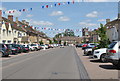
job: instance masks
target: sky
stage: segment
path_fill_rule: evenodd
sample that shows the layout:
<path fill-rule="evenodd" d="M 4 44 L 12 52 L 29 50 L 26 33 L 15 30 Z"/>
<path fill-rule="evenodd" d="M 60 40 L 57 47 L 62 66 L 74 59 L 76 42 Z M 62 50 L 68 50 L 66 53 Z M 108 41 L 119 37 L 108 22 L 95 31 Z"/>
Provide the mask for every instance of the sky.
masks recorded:
<path fill-rule="evenodd" d="M 54 7 L 54 4 L 58 2 L 4 2 L 2 3 L 2 7 L 3 11 L 14 10 L 24 9 L 28 9 L 28 11 L 24 12 L 21 12 L 17 11 L 13 14 L 14 16 L 14 21 L 17 16 L 21 22 L 21 20 L 25 20 L 29 21 L 32 26 L 37 27 L 39 31 L 43 31 L 45 33 L 50 37 L 54 37 L 55 34 L 63 32 L 62 30 L 61 31 L 49 30 L 44 30 L 40 28 L 48 28 L 59 29 L 74 29 L 75 31 L 75 35 L 78 36 L 78 35 L 81 36 L 81 31 L 76 31 L 77 29 L 81 30 L 84 27 L 88 27 L 90 30 L 95 29 L 99 27 L 100 23 L 105 24 L 106 22 L 105 20 L 109 18 L 109 19 L 113 20 L 117 18 L 118 10 L 118 4 L 117 0 L 115 1 L 117 2 L 94 2 L 94 0 L 90 0 L 93 2 L 78 2 L 76 1 L 73 5 L 72 3 L 68 5 L 69 4 L 63 4 L 63 2 L 61 2 L 62 5 Z M 42 8 L 40 7 L 45 5 L 52 5 L 52 7 L 42 9 Z M 4 17 L 7 17 L 8 13 L 7 14 L 3 14 Z M 31 8 L 34 10 L 30 11 L 29 9 Z M 108 0 L 103 0 L 106 1 Z M 101 0 L 97 0 L 99 1 Z"/>

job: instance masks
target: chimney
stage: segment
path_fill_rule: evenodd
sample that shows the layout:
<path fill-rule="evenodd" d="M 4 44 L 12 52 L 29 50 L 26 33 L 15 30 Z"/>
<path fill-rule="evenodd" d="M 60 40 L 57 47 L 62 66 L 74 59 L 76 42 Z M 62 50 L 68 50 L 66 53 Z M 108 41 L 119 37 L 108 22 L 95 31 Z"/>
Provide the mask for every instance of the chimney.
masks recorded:
<path fill-rule="evenodd" d="M 18 22 L 18 17 L 16 17 L 16 22 Z"/>
<path fill-rule="evenodd" d="M 27 25 L 29 25 L 29 22 L 26 22 Z"/>
<path fill-rule="evenodd" d="M 0 10 L 0 28 L 2 25 L 2 10 Z"/>
<path fill-rule="evenodd" d="M 106 19 L 106 23 L 110 22 L 110 19 Z"/>
<path fill-rule="evenodd" d="M 12 21 L 13 21 L 13 15 L 8 15 L 8 19 Z"/>
<path fill-rule="evenodd" d="M 22 23 L 26 24 L 26 21 L 24 20 L 22 20 Z"/>

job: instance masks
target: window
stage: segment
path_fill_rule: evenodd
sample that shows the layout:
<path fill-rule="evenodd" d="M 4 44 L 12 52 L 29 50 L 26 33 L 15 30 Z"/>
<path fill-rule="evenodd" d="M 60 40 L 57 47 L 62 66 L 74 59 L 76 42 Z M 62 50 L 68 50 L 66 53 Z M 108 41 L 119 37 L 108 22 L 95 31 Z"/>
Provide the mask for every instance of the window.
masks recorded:
<path fill-rule="evenodd" d="M 11 40 L 8 40 L 8 43 L 11 43 Z"/>
<path fill-rule="evenodd" d="M 5 44 L 6 40 L 1 41 Z"/>
<path fill-rule="evenodd" d="M 11 31 L 9 31 L 9 34 L 11 34 Z"/>
<path fill-rule="evenodd" d="M 3 35 L 5 35 L 5 31 L 7 30 L 3 29 Z"/>

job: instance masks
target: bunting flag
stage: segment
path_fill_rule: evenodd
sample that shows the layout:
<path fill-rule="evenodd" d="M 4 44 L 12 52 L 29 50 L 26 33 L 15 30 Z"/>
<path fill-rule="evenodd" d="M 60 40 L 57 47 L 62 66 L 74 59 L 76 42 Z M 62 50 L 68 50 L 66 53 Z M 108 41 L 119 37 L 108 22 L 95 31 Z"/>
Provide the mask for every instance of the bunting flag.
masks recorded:
<path fill-rule="evenodd" d="M 33 9 L 34 8 L 30 8 L 31 12 Z"/>
<path fill-rule="evenodd" d="M 60 29 L 47 27 L 44 27 L 40 28 L 42 27 L 37 27 L 38 29 L 51 31 L 64 31 L 68 29 Z M 81 32 L 81 29 L 69 29 L 72 31 L 77 32 Z"/>
<path fill-rule="evenodd" d="M 41 7 L 44 8 L 44 6 Z"/>
<path fill-rule="evenodd" d="M 24 8 L 23 11 L 26 11 Z"/>
<path fill-rule="evenodd" d="M 47 8 L 50 6 L 46 5 L 46 9 Z"/>
<path fill-rule="evenodd" d="M 53 5 L 44 5 L 40 7 L 43 8 L 47 8 L 51 7 L 51 9 L 54 5 L 56 8 L 57 4 L 58 6 L 68 4 L 73 3 L 74 4 L 75 3 L 74 0 L 71 2 L 70 1 L 61 3 L 59 2 L 60 3 L 56 3 Z M 27 9 L 23 8 L 25 9 L 13 10 L 11 10 L 3 11 L 3 14 L 6 14 L 6 12 L 11 13 L 15 13 L 17 11 L 21 12 L 25 12 L 30 10 L 31 11 L 34 9 L 32 8 Z"/>
<path fill-rule="evenodd" d="M 58 3 L 59 6 L 62 4 Z"/>
<path fill-rule="evenodd" d="M 54 4 L 55 8 L 57 5 L 58 4 Z"/>
<path fill-rule="evenodd" d="M 67 3 L 70 4 L 70 2 Z"/>

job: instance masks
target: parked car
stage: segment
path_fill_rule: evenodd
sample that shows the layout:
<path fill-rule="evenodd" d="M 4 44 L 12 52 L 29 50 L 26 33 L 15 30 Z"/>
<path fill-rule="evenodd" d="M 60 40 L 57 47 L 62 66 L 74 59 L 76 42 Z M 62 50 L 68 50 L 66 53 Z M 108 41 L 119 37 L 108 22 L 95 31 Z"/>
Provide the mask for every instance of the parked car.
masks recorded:
<path fill-rule="evenodd" d="M 82 44 L 78 44 L 77 43 L 76 48 L 81 47 L 84 45 Z"/>
<path fill-rule="evenodd" d="M 91 47 L 88 46 L 84 48 L 84 54 L 87 55 L 92 55 L 93 54 L 92 47 Z"/>
<path fill-rule="evenodd" d="M 23 52 L 29 52 L 29 46 L 27 45 L 22 45 L 23 47 Z"/>
<path fill-rule="evenodd" d="M 83 44 L 82 47 L 87 47 L 88 44 Z"/>
<path fill-rule="evenodd" d="M 84 50 L 84 54 L 89 55 L 93 55 L 94 49 L 95 48 L 96 48 L 98 44 L 94 43 L 90 43 L 86 46 L 88 47 L 81 48 Z"/>
<path fill-rule="evenodd" d="M 111 43 L 108 48 L 107 53 L 107 57 L 106 57 L 109 62 L 110 62 L 115 66 L 120 69 L 120 41 L 115 41 Z"/>
<path fill-rule="evenodd" d="M 28 44 L 30 52 L 31 51 L 35 51 L 35 47 L 31 46 L 31 44 Z M 25 45 L 27 45 L 26 43 Z"/>
<path fill-rule="evenodd" d="M 13 45 L 11 46 L 17 49 L 17 53 L 21 53 L 22 51 L 21 47 L 19 46 L 21 45 L 15 44 L 11 44 L 9 45 Z"/>
<path fill-rule="evenodd" d="M 2 56 L 9 56 L 10 54 L 10 48 L 9 50 L 5 44 L 0 44 L 0 52 L 2 52 Z"/>
<path fill-rule="evenodd" d="M 6 44 L 7 47 L 11 50 L 11 54 L 17 54 L 17 48 L 14 47 L 10 44 Z"/>
<path fill-rule="evenodd" d="M 93 57 L 93 58 L 101 61 L 102 62 L 107 62 L 106 58 L 107 54 L 106 55 L 107 48 L 102 48 L 100 49 L 94 50 Z"/>
<path fill-rule="evenodd" d="M 35 48 L 36 51 L 40 50 L 39 44 L 31 44 L 32 47 Z"/>

